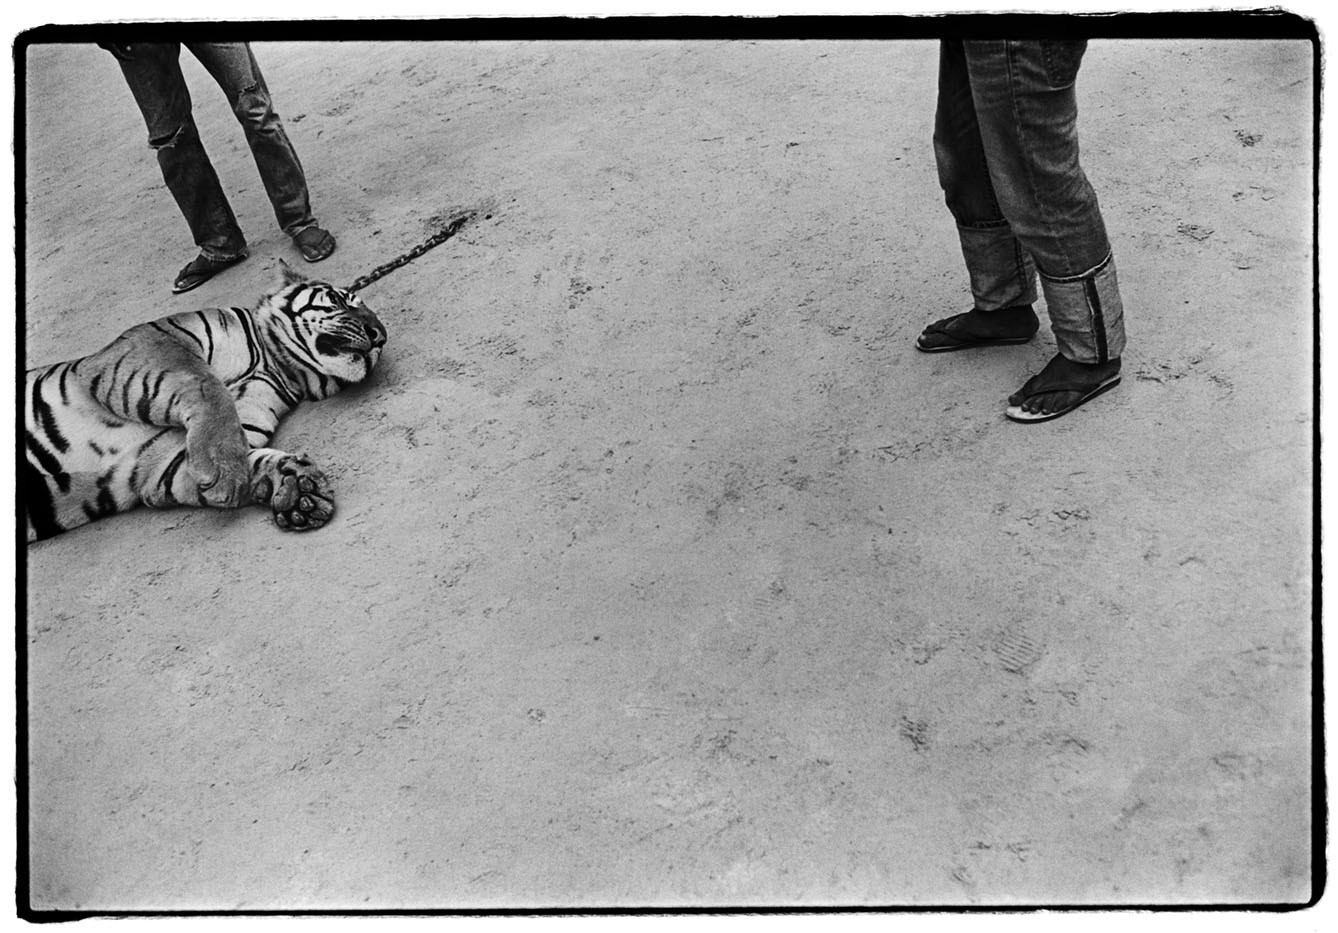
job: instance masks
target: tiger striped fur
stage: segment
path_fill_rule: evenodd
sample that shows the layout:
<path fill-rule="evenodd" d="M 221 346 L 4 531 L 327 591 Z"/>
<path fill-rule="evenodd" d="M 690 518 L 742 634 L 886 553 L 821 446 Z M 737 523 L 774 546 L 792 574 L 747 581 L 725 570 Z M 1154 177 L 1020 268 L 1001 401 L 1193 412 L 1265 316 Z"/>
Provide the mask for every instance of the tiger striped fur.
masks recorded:
<path fill-rule="evenodd" d="M 281 418 L 303 400 L 319 400 L 367 377 L 377 362 L 386 339 L 385 327 L 355 294 L 321 282 L 307 281 L 284 265 L 282 286 L 251 309 L 237 307 L 180 313 L 132 327 L 104 349 L 86 357 L 28 370 L 25 391 L 26 462 L 21 483 L 30 543 L 140 505 L 234 508 L 250 504 L 269 506 L 280 529 L 305 531 L 327 523 L 335 510 L 330 483 L 310 460 L 267 446 Z"/>

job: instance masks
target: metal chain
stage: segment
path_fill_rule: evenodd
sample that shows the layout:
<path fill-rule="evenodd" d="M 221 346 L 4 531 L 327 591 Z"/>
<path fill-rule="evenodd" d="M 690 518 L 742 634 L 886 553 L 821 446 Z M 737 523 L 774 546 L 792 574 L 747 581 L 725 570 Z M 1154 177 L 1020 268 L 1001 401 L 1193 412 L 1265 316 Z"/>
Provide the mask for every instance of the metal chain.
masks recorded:
<path fill-rule="evenodd" d="M 357 292 L 398 268 L 410 262 L 454 236 L 462 227 L 477 216 L 477 212 L 471 211 L 453 218 L 445 227 L 408 252 L 380 266 L 355 280 L 346 290 L 352 292 Z"/>

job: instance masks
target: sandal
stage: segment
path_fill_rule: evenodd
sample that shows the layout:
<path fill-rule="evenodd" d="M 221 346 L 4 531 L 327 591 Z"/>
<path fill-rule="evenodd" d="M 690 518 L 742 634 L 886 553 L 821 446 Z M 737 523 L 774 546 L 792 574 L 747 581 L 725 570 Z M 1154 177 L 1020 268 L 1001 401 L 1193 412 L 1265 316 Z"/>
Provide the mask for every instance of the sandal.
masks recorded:
<path fill-rule="evenodd" d="M 235 257 L 219 260 L 211 259 L 202 253 L 184 267 L 178 274 L 172 286 L 172 294 L 180 294 L 191 290 L 203 284 L 220 272 L 246 259 L 248 255 L 244 252 Z"/>
<path fill-rule="evenodd" d="M 925 353 L 938 353 L 985 347 L 1024 344 L 1030 341 L 1039 328 L 1039 322 L 1029 304 L 1002 309 L 1007 312 L 1030 311 L 1030 332 L 1024 336 L 989 337 L 951 331 L 953 325 L 973 314 L 975 310 L 952 316 L 929 324 L 917 339 L 916 348 Z"/>
<path fill-rule="evenodd" d="M 1118 369 L 1096 383 L 1081 383 L 1068 380 L 1046 384 L 1042 381 L 1051 364 L 1063 357 L 1056 357 L 1047 367 L 1027 381 L 1019 392 L 1010 397 L 1010 405 L 1005 412 L 1006 416 L 1013 421 L 1023 423 L 1036 423 L 1055 419 L 1072 411 L 1088 401 L 1101 395 L 1118 385 L 1121 379 Z M 1063 392 L 1078 393 L 1071 402 L 1057 410 L 1046 413 L 1026 411 L 1022 406 L 1028 400 L 1044 395 Z"/>
<path fill-rule="evenodd" d="M 319 262 L 329 257 L 335 250 L 337 244 L 335 238 L 327 231 L 317 226 L 311 226 L 301 231 L 292 238 L 301 252 L 305 260 L 310 263 Z"/>

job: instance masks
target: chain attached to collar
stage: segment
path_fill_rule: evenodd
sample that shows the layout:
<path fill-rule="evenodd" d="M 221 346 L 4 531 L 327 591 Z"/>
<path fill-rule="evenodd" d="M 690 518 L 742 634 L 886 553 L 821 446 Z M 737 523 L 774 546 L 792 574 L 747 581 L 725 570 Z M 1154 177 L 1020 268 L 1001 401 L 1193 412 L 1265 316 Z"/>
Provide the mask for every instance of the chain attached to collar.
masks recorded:
<path fill-rule="evenodd" d="M 410 262 L 454 236 L 465 225 L 476 218 L 478 211 L 469 211 L 453 217 L 445 227 L 406 253 L 380 266 L 355 280 L 346 290 L 350 292 L 357 292 L 398 268 Z"/>

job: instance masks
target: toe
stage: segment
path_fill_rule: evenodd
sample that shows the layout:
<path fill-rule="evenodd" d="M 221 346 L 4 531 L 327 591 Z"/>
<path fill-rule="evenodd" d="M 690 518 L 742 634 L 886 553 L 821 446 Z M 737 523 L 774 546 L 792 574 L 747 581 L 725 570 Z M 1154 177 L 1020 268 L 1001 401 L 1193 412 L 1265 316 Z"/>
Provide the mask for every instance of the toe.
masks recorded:
<path fill-rule="evenodd" d="M 1035 388 L 1039 376 L 1031 376 L 1024 384 L 1021 388 L 1009 396 L 1009 403 L 1013 405 L 1020 406 L 1025 410 L 1032 410 L 1029 406 L 1034 403 L 1030 399 L 1035 398 Z"/>
<path fill-rule="evenodd" d="M 271 504 L 276 511 L 286 511 L 292 508 L 297 496 L 297 486 L 294 477 L 285 475 L 271 498 Z"/>

